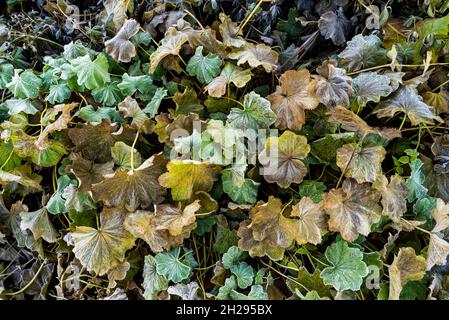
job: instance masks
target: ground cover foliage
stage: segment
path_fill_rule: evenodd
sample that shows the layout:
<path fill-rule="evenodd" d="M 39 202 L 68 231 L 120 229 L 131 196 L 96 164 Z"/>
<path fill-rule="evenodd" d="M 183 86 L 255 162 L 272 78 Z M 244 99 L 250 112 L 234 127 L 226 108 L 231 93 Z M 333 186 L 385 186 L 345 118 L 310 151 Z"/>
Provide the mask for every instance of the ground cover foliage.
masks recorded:
<path fill-rule="evenodd" d="M 448 104 L 449 0 L 408 1 L 329 0 L 263 1 L 174 0 L 146 1 L 118 0 L 93 1 L 43 0 L 7 0 L 0 17 L 0 299 L 255 299 L 346 299 L 350 300 L 447 299 L 449 295 L 449 237 L 449 163 Z M 234 129 L 278 129 L 257 150 L 254 161 L 241 161 L 223 134 Z M 179 160 L 169 156 L 194 144 L 199 146 Z M 277 170 L 269 173 L 259 170 L 277 161 Z M 172 140 L 172 133 L 182 128 L 188 135 Z M 221 157 L 225 151 L 234 156 L 230 163 Z"/>

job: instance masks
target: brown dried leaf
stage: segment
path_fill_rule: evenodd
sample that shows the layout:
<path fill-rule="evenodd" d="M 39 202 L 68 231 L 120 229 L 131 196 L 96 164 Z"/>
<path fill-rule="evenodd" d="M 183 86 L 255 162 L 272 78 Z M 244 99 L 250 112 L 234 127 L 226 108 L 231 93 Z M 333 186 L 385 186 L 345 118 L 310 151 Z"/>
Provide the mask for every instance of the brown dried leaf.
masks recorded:
<path fill-rule="evenodd" d="M 298 135 L 290 131 L 286 131 L 279 137 L 271 137 L 266 140 L 265 147 L 259 155 L 259 161 L 264 166 L 262 175 L 263 174 L 266 181 L 272 183 L 276 183 L 283 188 L 288 188 L 291 183 L 301 183 L 307 172 L 307 168 L 304 164 L 302 160 L 307 156 L 310 151 L 310 147 L 307 143 L 306 136 Z"/>
<path fill-rule="evenodd" d="M 167 163 L 167 159 L 160 153 L 149 158 L 138 168 L 134 170 L 128 171 L 121 170 L 117 171 L 112 175 L 106 177 L 103 181 L 92 186 L 92 190 L 94 197 L 97 201 L 102 201 L 106 206 L 113 207 L 124 207 L 131 212 L 140 207 L 145 209 L 154 203 L 159 203 L 163 201 L 166 191 L 158 182 L 158 177 L 165 171 L 165 167 Z"/>
<path fill-rule="evenodd" d="M 140 26 L 138 22 L 134 18 L 126 21 L 116 35 L 111 39 L 105 42 L 106 52 L 113 57 L 113 59 L 119 62 L 130 62 L 132 58 L 136 55 L 136 50 L 134 45 L 129 39 L 136 34 L 139 30 Z"/>
<path fill-rule="evenodd" d="M 270 195 L 267 203 L 260 201 L 253 207 L 250 213 L 250 219 L 246 220 L 241 223 L 237 233 L 240 238 L 238 245 L 241 250 L 249 252 L 250 256 L 255 257 L 262 257 L 267 255 L 274 260 L 278 260 L 282 259 L 285 250 L 292 244 L 297 232 L 297 225 L 295 220 L 284 217 L 282 213 L 282 204 L 280 200 Z"/>
<path fill-rule="evenodd" d="M 274 125 L 278 128 L 283 129 L 287 128 L 294 131 L 300 130 L 305 122 L 305 114 L 304 110 L 311 110 L 316 108 L 319 103 L 319 99 L 315 95 L 316 80 L 312 79 L 307 69 L 303 69 L 299 71 L 289 70 L 282 74 L 279 80 L 280 84 L 274 93 L 270 94 L 267 98 L 272 104 L 272 109 L 278 117 Z"/>
<path fill-rule="evenodd" d="M 371 230 L 371 225 L 378 222 L 381 217 L 381 208 L 378 204 L 381 195 L 376 191 L 371 189 L 369 183 L 359 184 L 354 179 L 349 179 L 344 181 L 341 188 L 337 189 L 333 189 L 323 195 L 324 206 L 326 213 L 330 216 L 329 221 L 329 230 L 339 232 L 344 240 L 353 241 L 361 234 L 367 236 Z"/>
<path fill-rule="evenodd" d="M 298 217 L 297 224 L 297 231 L 295 239 L 298 245 L 302 245 L 308 243 L 317 244 L 321 243 L 323 235 L 327 233 L 327 216 L 324 210 L 322 202 L 316 203 L 308 197 L 303 197 L 297 204 L 292 207 L 291 217 Z"/>

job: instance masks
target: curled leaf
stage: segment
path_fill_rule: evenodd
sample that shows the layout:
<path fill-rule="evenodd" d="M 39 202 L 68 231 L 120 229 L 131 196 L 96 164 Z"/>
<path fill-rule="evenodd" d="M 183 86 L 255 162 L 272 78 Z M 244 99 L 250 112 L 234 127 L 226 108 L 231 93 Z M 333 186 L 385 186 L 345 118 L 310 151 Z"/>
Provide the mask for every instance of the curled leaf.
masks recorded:
<path fill-rule="evenodd" d="M 132 19 L 126 21 L 116 35 L 111 39 L 105 42 L 106 52 L 114 58 L 114 60 L 121 62 L 130 62 L 132 58 L 136 55 L 136 50 L 134 45 L 129 39 L 136 34 L 139 30 L 140 25 L 136 20 Z"/>
<path fill-rule="evenodd" d="M 240 65 L 247 63 L 250 67 L 255 68 L 262 66 L 267 73 L 270 73 L 276 70 L 277 66 L 278 58 L 278 53 L 272 50 L 270 47 L 263 44 L 259 44 L 255 45 L 250 43 L 245 43 L 242 47 L 229 55 L 229 59 L 237 60 L 237 64 Z"/>
<path fill-rule="evenodd" d="M 282 204 L 279 199 L 270 196 L 267 203 L 260 201 L 250 210 L 250 220 L 246 220 L 241 223 L 237 233 L 240 239 L 238 243 L 240 249 L 244 251 L 248 251 L 252 257 L 261 257 L 267 255 L 274 260 L 278 260 L 282 259 L 284 252 L 292 243 L 295 237 L 296 229 L 296 224 L 294 220 L 283 216 Z"/>

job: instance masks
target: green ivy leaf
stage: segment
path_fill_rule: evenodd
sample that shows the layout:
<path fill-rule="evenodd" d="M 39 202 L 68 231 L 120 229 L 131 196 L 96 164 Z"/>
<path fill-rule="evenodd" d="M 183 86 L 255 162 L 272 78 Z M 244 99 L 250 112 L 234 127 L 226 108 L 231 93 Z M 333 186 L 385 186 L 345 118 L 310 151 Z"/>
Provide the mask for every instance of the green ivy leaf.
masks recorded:
<path fill-rule="evenodd" d="M 257 200 L 257 196 L 258 186 L 261 184 L 249 179 L 244 177 L 245 171 L 242 178 L 241 173 L 231 169 L 227 169 L 222 171 L 222 176 L 221 178 L 224 192 L 227 193 L 232 200 L 239 204 L 247 204 L 245 203 L 254 204 Z"/>
<path fill-rule="evenodd" d="M 77 180 L 73 179 L 66 175 L 62 175 L 64 176 L 59 177 L 57 181 L 57 189 L 55 193 L 51 197 L 46 205 L 47 210 L 52 214 L 66 213 L 68 210 L 65 205 L 66 200 L 63 195 L 65 188 L 72 184 L 73 185 L 77 185 Z"/>
<path fill-rule="evenodd" d="M 16 98 L 23 99 L 27 98 L 32 99 L 36 98 L 39 94 L 39 91 L 42 84 L 42 80 L 37 76 L 36 76 L 32 70 L 28 69 L 23 72 L 19 69 L 14 70 L 14 75 L 9 83 L 6 84 L 6 87 L 13 93 Z"/>
<path fill-rule="evenodd" d="M 104 105 L 109 107 L 117 105 L 117 103 L 121 101 L 122 99 L 122 95 L 120 90 L 117 86 L 117 83 L 113 82 L 109 84 L 98 88 L 97 88 L 92 91 L 92 95 L 97 103 L 100 103 Z"/>
<path fill-rule="evenodd" d="M 308 197 L 312 199 L 315 203 L 319 203 L 322 199 L 322 196 L 324 192 L 327 188 L 325 184 L 320 181 L 316 181 L 310 180 L 308 181 L 304 181 L 300 184 L 299 189 L 299 193 L 301 197 Z"/>
<path fill-rule="evenodd" d="M 152 117 L 154 117 L 158 112 L 159 107 L 163 99 L 167 96 L 168 92 L 166 89 L 161 88 L 157 88 L 156 91 L 150 101 L 147 105 L 142 111 L 148 114 Z"/>
<path fill-rule="evenodd" d="M 350 290 L 356 291 L 360 289 L 362 284 L 363 278 L 368 275 L 369 271 L 366 265 L 363 261 L 363 253 L 357 248 L 353 248 L 349 247 L 347 242 L 341 240 L 336 242 L 335 242 L 326 249 L 325 255 L 331 266 L 322 269 L 321 276 L 325 284 L 329 284 L 339 291 Z"/>
<path fill-rule="evenodd" d="M 96 59 L 93 62 L 88 54 L 72 60 L 71 63 L 74 71 L 77 75 L 77 81 L 78 85 L 84 85 L 87 89 L 92 90 L 101 87 L 110 82 L 110 75 L 108 71 L 109 65 L 108 61 L 105 55 L 103 54 L 98 55 Z"/>
<path fill-rule="evenodd" d="M 204 47 L 200 46 L 196 48 L 194 56 L 191 57 L 188 63 L 187 68 L 188 73 L 192 76 L 196 76 L 196 77 L 201 83 L 206 84 L 210 83 L 214 77 L 216 77 L 221 71 L 220 67 L 222 63 L 221 59 L 216 55 L 212 53 L 207 54 L 207 56 L 203 56 L 203 48 Z"/>
<path fill-rule="evenodd" d="M 177 247 L 169 252 L 164 252 L 158 253 L 155 257 L 157 274 L 165 276 L 169 280 L 178 283 L 186 279 L 188 279 L 191 271 L 196 265 L 191 252 L 181 255 L 181 247 Z"/>
<path fill-rule="evenodd" d="M 54 85 L 50 85 L 49 92 L 45 100 L 51 103 L 52 104 L 61 103 L 68 99 L 71 95 L 72 91 L 69 87 L 66 82 L 62 82 Z"/>
<path fill-rule="evenodd" d="M 134 152 L 133 159 L 134 168 L 138 168 L 141 165 L 142 161 L 140 153 L 135 149 L 121 141 L 117 141 L 111 148 L 111 152 L 113 160 L 116 164 L 122 167 L 127 169 L 131 169 L 131 153 Z"/>
<path fill-rule="evenodd" d="M 132 76 L 128 75 L 128 73 L 122 74 L 122 81 L 118 84 L 118 88 L 119 88 L 124 96 L 131 96 L 138 91 L 143 94 L 148 93 L 149 89 L 154 87 L 152 78 L 148 75 Z"/>
<path fill-rule="evenodd" d="M 89 123 L 101 123 L 103 119 L 107 119 L 111 123 L 122 123 L 123 119 L 119 112 L 112 108 L 105 107 L 101 107 L 95 110 L 93 106 L 89 105 L 81 108 L 78 113 L 77 116 L 83 120 Z"/>
<path fill-rule="evenodd" d="M 412 170 L 410 176 L 406 181 L 407 186 L 410 192 L 407 198 L 408 202 L 412 202 L 418 199 L 420 199 L 426 196 L 428 189 L 423 185 L 425 178 L 424 174 L 422 173 L 422 169 L 423 163 L 421 160 L 417 159 L 409 164 Z"/>
<path fill-rule="evenodd" d="M 260 128 L 267 128 L 274 123 L 276 119 L 276 115 L 271 109 L 271 105 L 269 101 L 253 91 L 245 95 L 243 105 L 243 109 L 236 108 L 232 108 L 230 113 L 228 116 L 228 120 L 232 127 L 240 129 L 244 131 L 248 129 L 251 129 L 256 131 Z"/>
<path fill-rule="evenodd" d="M 1 64 L 0 65 L 0 89 L 6 89 L 7 84 L 11 81 L 14 75 L 14 66 L 8 63 L 3 63 Z"/>

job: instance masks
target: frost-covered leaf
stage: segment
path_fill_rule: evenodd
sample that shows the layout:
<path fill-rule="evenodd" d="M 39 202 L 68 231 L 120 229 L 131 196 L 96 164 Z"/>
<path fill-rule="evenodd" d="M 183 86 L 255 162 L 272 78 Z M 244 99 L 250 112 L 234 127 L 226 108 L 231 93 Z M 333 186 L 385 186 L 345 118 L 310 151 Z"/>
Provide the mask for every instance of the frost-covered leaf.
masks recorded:
<path fill-rule="evenodd" d="M 91 190 L 93 184 L 98 183 L 102 181 L 104 176 L 113 174 L 113 162 L 108 162 L 99 164 L 85 159 L 78 154 L 72 154 L 71 158 L 72 162 L 65 168 L 70 172 L 75 175 L 78 181 L 78 190 L 82 192 L 89 191 Z M 124 143 L 122 142 L 116 142 L 119 143 Z"/>
<path fill-rule="evenodd" d="M 344 69 L 336 67 L 336 60 L 325 60 L 316 70 L 319 76 L 314 76 L 317 81 L 315 94 L 319 98 L 321 103 L 325 104 L 329 109 L 338 105 L 349 106 L 349 98 L 352 93 L 352 78 L 346 75 L 346 71 Z"/>
<path fill-rule="evenodd" d="M 347 178 L 354 178 L 358 183 L 371 182 L 375 182 L 381 171 L 381 165 L 385 157 L 386 151 L 381 145 L 364 146 L 360 146 L 356 144 L 346 144 L 338 149 L 337 152 L 336 163 Z"/>
<path fill-rule="evenodd" d="M 407 187 L 409 189 L 409 193 L 406 199 L 410 202 L 413 202 L 414 200 L 424 198 L 427 194 L 428 190 L 423 184 L 425 177 L 424 173 L 422 171 L 423 161 L 417 159 L 409 164 L 412 170 L 409 177 L 406 181 Z"/>
<path fill-rule="evenodd" d="M 430 270 L 435 265 L 446 265 L 447 256 L 449 255 L 449 244 L 444 238 L 444 233 L 449 227 L 449 205 L 445 204 L 443 200 L 438 198 L 436 201 L 436 206 L 431 212 L 432 216 L 435 221 L 435 224 L 430 234 L 430 238 L 427 256 L 426 265 L 426 270 Z"/>
<path fill-rule="evenodd" d="M 329 216 L 329 230 L 340 232 L 342 238 L 348 241 L 355 241 L 360 234 L 367 236 L 371 231 L 371 225 L 378 222 L 381 217 L 381 208 L 378 204 L 381 195 L 376 191 L 371 189 L 368 183 L 358 184 L 355 180 L 349 179 L 344 181 L 341 188 L 332 190 L 324 194 L 323 198 L 325 211 Z"/>
<path fill-rule="evenodd" d="M 14 75 L 14 66 L 8 63 L 3 63 L 1 64 L 0 65 L 0 89 L 6 89 L 6 85 L 11 81 Z"/>
<path fill-rule="evenodd" d="M 403 214 L 407 211 L 407 206 L 406 197 L 408 196 L 409 192 L 404 180 L 401 176 L 396 174 L 396 175 L 390 177 L 390 182 L 384 175 L 380 175 L 377 180 L 373 184 L 373 188 L 377 190 L 381 193 L 382 197 L 381 203 L 383 208 L 382 213 L 383 215 L 387 215 L 390 219 L 394 221 L 398 221 Z"/>
<path fill-rule="evenodd" d="M 392 93 L 393 89 L 390 85 L 390 78 L 385 75 L 381 75 L 375 72 L 363 72 L 353 79 L 352 85 L 354 94 L 360 107 L 364 107 L 368 102 L 380 102 L 381 97 L 385 97 Z"/>
<path fill-rule="evenodd" d="M 221 22 L 219 26 L 219 30 L 221 35 L 223 39 L 223 44 L 227 46 L 239 48 L 245 45 L 246 41 L 242 36 L 242 32 L 237 24 L 231 20 L 232 19 L 223 13 L 220 13 L 219 18 Z"/>
<path fill-rule="evenodd" d="M 130 62 L 132 58 L 136 55 L 136 49 L 133 43 L 129 39 L 136 34 L 139 30 L 140 25 L 136 20 L 132 19 L 126 21 L 116 35 L 111 39 L 105 42 L 106 52 L 114 58 L 114 60 L 121 62 Z"/>
<path fill-rule="evenodd" d="M 77 81 L 78 85 L 84 85 L 87 89 L 92 90 L 103 86 L 110 81 L 110 75 L 108 71 L 109 65 L 106 57 L 102 54 L 98 55 L 93 62 L 88 54 L 87 55 L 74 59 L 70 62 L 73 67 L 74 72 L 76 72 L 77 76 Z"/>
<path fill-rule="evenodd" d="M 204 88 L 210 96 L 218 98 L 224 96 L 228 87 L 232 83 L 238 88 L 242 88 L 251 80 L 252 74 L 251 70 L 249 69 L 244 70 L 230 63 L 226 63 L 224 67 L 219 76 L 215 78 Z"/>
<path fill-rule="evenodd" d="M 177 247 L 169 252 L 158 253 L 155 257 L 156 267 L 157 273 L 164 276 L 169 280 L 178 283 L 188 278 L 192 268 L 196 266 L 196 263 L 192 256 L 191 252 L 182 254 L 181 247 Z"/>
<path fill-rule="evenodd" d="M 203 106 L 198 98 L 196 91 L 191 88 L 187 88 L 182 92 L 176 92 L 172 100 L 176 103 L 175 115 L 183 114 L 196 113 L 200 112 L 203 108 Z"/>
<path fill-rule="evenodd" d="M 230 113 L 228 116 L 228 121 L 232 127 L 245 131 L 246 130 L 251 129 L 256 131 L 260 128 L 267 128 L 276 121 L 276 115 L 271 109 L 269 101 L 253 91 L 244 96 L 243 109 L 236 108 L 232 108 Z"/>
<path fill-rule="evenodd" d="M 30 115 L 36 114 L 39 110 L 34 107 L 30 100 L 22 99 L 8 99 L 5 103 L 7 110 L 8 108 L 8 113 L 11 115 L 15 115 L 20 113 L 23 112 L 27 114 L 32 114 Z"/>
<path fill-rule="evenodd" d="M 315 95 L 315 89 L 317 82 L 310 75 L 309 71 L 306 68 L 299 71 L 290 70 L 281 75 L 279 80 L 280 84 L 276 89 L 277 90 L 266 98 L 271 102 L 271 107 L 277 117 L 275 126 L 281 129 L 289 129 L 295 131 L 300 130 L 305 121 L 305 110 L 315 109 L 319 103 L 319 99 Z"/>
<path fill-rule="evenodd" d="M 149 132 L 151 126 L 149 122 L 149 118 L 143 111 L 140 107 L 137 101 L 133 97 L 127 96 L 123 101 L 118 104 L 118 110 L 122 113 L 125 118 L 132 118 L 131 125 L 139 130 L 143 130 L 145 132 Z"/>
<path fill-rule="evenodd" d="M 57 103 L 61 103 L 67 100 L 71 96 L 72 92 L 70 88 L 67 83 L 63 82 L 54 85 L 50 85 L 49 92 L 45 100 L 53 104 Z"/>
<path fill-rule="evenodd" d="M 153 82 L 152 78 L 148 75 L 142 75 L 136 76 L 128 75 L 128 73 L 124 73 L 122 76 L 122 80 L 117 86 L 121 91 L 124 96 L 131 96 L 138 92 L 141 94 L 146 94 L 150 91 L 153 86 Z"/>
<path fill-rule="evenodd" d="M 134 236 L 142 239 L 148 243 L 153 252 L 160 252 L 164 250 L 168 250 L 174 246 L 182 244 L 183 240 L 189 237 L 191 232 L 196 226 L 196 218 L 195 214 L 200 208 L 199 202 L 196 201 L 182 209 L 178 206 L 166 205 L 168 204 L 157 205 L 154 213 L 149 211 L 143 211 L 139 210 L 127 215 L 124 224 L 125 228 Z"/>
<path fill-rule="evenodd" d="M 263 44 L 259 44 L 255 45 L 247 42 L 241 47 L 230 54 L 229 57 L 230 59 L 237 60 L 237 64 L 240 65 L 247 63 L 250 67 L 255 68 L 262 66 L 267 73 L 270 73 L 276 70 L 278 61 L 278 53 L 272 50 L 270 47 Z"/>
<path fill-rule="evenodd" d="M 349 247 L 347 241 L 336 241 L 326 249 L 325 256 L 331 266 L 327 267 L 321 271 L 321 276 L 324 282 L 324 284 L 331 285 L 340 292 L 346 290 L 351 290 L 355 291 L 360 290 L 362 283 L 364 277 L 368 275 L 369 271 L 368 267 L 363 261 L 363 253 L 357 248 Z"/>
<path fill-rule="evenodd" d="M 390 285 L 389 286 L 389 300 L 399 300 L 400 294 L 404 286 L 410 281 L 414 281 L 422 279 L 425 273 L 425 258 L 416 255 L 415 250 L 411 247 L 403 247 L 399 249 L 399 253 L 395 256 L 393 261 L 389 268 Z"/>
<path fill-rule="evenodd" d="M 388 100 L 381 104 L 380 107 L 375 110 L 378 118 L 393 117 L 397 112 L 405 113 L 413 126 L 421 124 L 434 124 L 434 120 L 441 122 L 442 120 L 439 116 L 435 115 L 433 107 L 429 106 L 423 102 L 423 98 L 417 93 L 416 89 L 410 86 L 404 86 L 398 90 L 391 99 Z"/>
<path fill-rule="evenodd" d="M 382 64 L 386 61 L 386 50 L 381 47 L 381 40 L 376 35 L 372 35 L 364 36 L 362 34 L 358 34 L 352 38 L 353 39 L 347 42 L 347 46 L 338 56 L 348 62 L 348 70 L 354 71 Z"/>
<path fill-rule="evenodd" d="M 143 296 L 144 294 L 145 299 L 150 300 L 155 299 L 157 294 L 162 291 L 168 288 L 168 281 L 164 276 L 157 273 L 156 266 L 156 262 L 153 256 L 147 255 L 144 260 L 143 279 L 142 287 L 145 290 Z"/>
<path fill-rule="evenodd" d="M 108 120 L 104 119 L 98 124 L 85 124 L 79 128 L 69 128 L 68 135 L 75 146 L 75 152 L 80 152 L 85 159 L 93 161 L 97 161 L 102 163 L 112 160 L 111 152 L 111 148 L 116 141 L 122 141 L 128 145 L 132 145 L 135 135 L 129 128 L 119 128 L 117 124 L 111 123 Z"/>
<path fill-rule="evenodd" d="M 204 57 L 202 51 L 204 47 L 200 46 L 196 48 L 195 55 L 191 57 L 188 63 L 187 68 L 188 73 L 192 76 L 196 76 L 199 81 L 204 84 L 210 83 L 220 72 L 220 68 L 222 61 L 217 55 L 210 53 L 205 56 Z"/>
<path fill-rule="evenodd" d="M 337 106 L 328 113 L 329 115 L 328 121 L 338 123 L 340 124 L 342 128 L 348 131 L 353 131 L 358 132 L 359 136 L 363 137 L 371 133 L 377 134 L 386 139 L 389 140 L 399 137 L 401 137 L 401 132 L 394 128 L 383 128 L 373 127 L 369 126 L 366 122 L 353 112 L 346 108 L 341 106 Z"/>
<path fill-rule="evenodd" d="M 141 155 L 136 149 L 132 147 L 127 145 L 121 141 L 117 141 L 111 148 L 111 153 L 114 163 L 120 166 L 129 170 L 133 167 L 138 168 L 142 163 Z M 133 161 L 133 166 L 131 166 L 131 161 Z M 133 157 L 130 155 L 133 154 Z"/>
<path fill-rule="evenodd" d="M 317 244 L 321 243 L 323 235 L 327 233 L 327 216 L 324 210 L 322 202 L 318 203 L 313 202 L 311 198 L 303 197 L 297 204 L 292 207 L 291 217 L 298 218 L 297 223 L 297 230 L 295 239 L 298 245 L 302 245 L 308 243 Z"/>
<path fill-rule="evenodd" d="M 331 39 L 335 45 L 340 46 L 344 44 L 349 30 L 350 30 L 350 22 L 346 18 L 343 11 L 343 8 L 339 7 L 341 8 L 336 12 L 332 11 L 328 11 L 324 13 L 320 16 L 319 23 L 319 28 L 321 35 L 325 37 L 325 39 Z"/>
<path fill-rule="evenodd" d="M 303 161 L 310 151 L 310 147 L 307 143 L 306 136 L 298 135 L 290 131 L 286 131 L 279 137 L 271 137 L 266 140 L 265 147 L 259 155 L 259 160 L 264 167 L 263 175 L 266 181 L 272 183 L 276 183 L 283 188 L 288 188 L 291 183 L 301 183 L 307 172 L 307 168 Z"/>
<path fill-rule="evenodd" d="M 156 51 L 153 52 L 150 57 L 150 66 L 149 73 L 153 74 L 159 64 L 166 58 L 176 56 L 178 55 L 181 49 L 182 45 L 188 41 L 188 36 L 184 33 L 180 32 L 171 26 L 165 34 L 163 39 L 161 41 L 159 46 Z"/>
<path fill-rule="evenodd" d="M 122 97 L 122 93 L 117 86 L 117 82 L 113 82 L 111 83 L 106 85 L 95 89 L 92 91 L 92 95 L 97 103 L 100 103 L 104 105 L 109 107 L 117 105 L 117 103 L 121 101 Z"/>
<path fill-rule="evenodd" d="M 74 232 L 71 232 L 71 238 L 74 243 L 74 247 L 73 251 L 75 255 L 80 261 L 83 266 L 89 271 L 93 271 L 98 275 L 103 275 L 111 269 L 113 265 L 124 261 L 126 251 L 134 246 L 135 238 L 124 229 L 123 222 L 126 214 L 117 208 L 105 209 L 100 213 L 99 224 L 96 228 L 81 226 L 77 226 Z"/>
<path fill-rule="evenodd" d="M 257 195 L 258 187 L 261 184 L 249 179 L 244 177 L 244 171 L 243 173 L 243 177 L 241 177 L 241 173 L 231 169 L 222 170 L 222 174 L 221 178 L 223 187 L 223 191 L 227 193 L 232 200 L 239 204 L 251 203 L 255 203 L 257 199 Z"/>
<path fill-rule="evenodd" d="M 240 249 L 249 252 L 250 256 L 255 257 L 261 257 L 267 255 L 274 260 L 278 260 L 282 259 L 284 252 L 292 243 L 295 237 L 297 231 L 296 226 L 296 222 L 292 219 L 283 216 L 282 209 L 282 202 L 278 199 L 270 196 L 268 202 L 259 201 L 250 211 L 250 219 L 242 222 L 238 230 L 238 235 L 240 239 L 238 243 Z"/>
<path fill-rule="evenodd" d="M 124 207 L 131 212 L 140 207 L 145 209 L 152 204 L 161 202 L 164 198 L 166 191 L 159 183 L 157 179 L 164 172 L 167 161 L 162 154 L 157 154 L 144 161 L 137 169 L 128 171 L 118 170 L 113 174 L 108 176 L 102 181 L 92 185 L 92 190 L 94 197 L 97 201 L 102 201 L 106 206 L 119 207 Z"/>
<path fill-rule="evenodd" d="M 197 282 L 191 282 L 187 284 L 177 284 L 174 286 L 169 286 L 167 290 L 168 294 L 173 295 L 179 296 L 182 300 L 199 300 L 198 293 L 197 293 L 199 288 L 200 288 Z"/>
<path fill-rule="evenodd" d="M 6 84 L 6 87 L 13 93 L 16 98 L 23 99 L 32 99 L 36 98 L 39 94 L 40 89 L 42 84 L 42 80 L 37 76 L 35 74 L 32 70 L 28 69 L 22 72 L 19 68 L 14 70 L 14 75 L 11 80 L 11 81 Z"/>
<path fill-rule="evenodd" d="M 159 183 L 166 188 L 171 188 L 172 199 L 176 201 L 183 200 L 189 200 L 196 191 L 204 191 L 208 192 L 212 189 L 213 184 L 218 178 L 221 168 L 217 166 L 188 160 L 171 160 L 167 165 L 168 172 L 159 177 Z"/>
<path fill-rule="evenodd" d="M 150 117 L 154 117 L 158 112 L 159 107 L 163 99 L 168 95 L 168 91 L 166 89 L 158 88 L 157 89 L 154 95 L 150 101 L 147 105 L 142 111 L 150 115 Z"/>
<path fill-rule="evenodd" d="M 43 207 L 37 211 L 31 212 L 21 212 L 20 215 L 21 218 L 20 227 L 23 230 L 30 230 L 32 233 L 35 240 L 37 240 L 41 238 L 50 243 L 56 242 L 58 234 L 50 220 L 48 215 L 47 208 Z"/>

